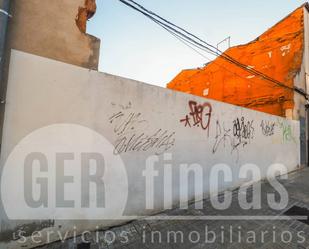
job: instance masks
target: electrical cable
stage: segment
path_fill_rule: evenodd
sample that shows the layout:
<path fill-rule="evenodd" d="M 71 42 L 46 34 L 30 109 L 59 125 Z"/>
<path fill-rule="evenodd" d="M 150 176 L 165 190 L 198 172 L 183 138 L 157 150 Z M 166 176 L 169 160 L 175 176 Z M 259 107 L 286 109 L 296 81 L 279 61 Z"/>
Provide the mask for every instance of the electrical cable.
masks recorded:
<path fill-rule="evenodd" d="M 221 57 L 227 61 L 231 63 L 256 76 L 260 76 L 262 80 L 263 79 L 276 84 L 277 85 L 282 87 L 296 92 L 308 99 L 308 95 L 301 89 L 294 87 L 290 87 L 279 81 L 255 69 L 251 68 L 247 65 L 243 64 L 225 53 L 221 51 L 214 46 L 201 39 L 193 34 L 178 26 L 167 20 L 155 13 L 147 9 L 141 5 L 132 0 L 118 0 L 128 6 L 139 12 L 153 21 L 159 25 L 178 39 L 181 39 L 182 41 L 187 42 L 196 47 L 204 51 L 213 55 Z"/>

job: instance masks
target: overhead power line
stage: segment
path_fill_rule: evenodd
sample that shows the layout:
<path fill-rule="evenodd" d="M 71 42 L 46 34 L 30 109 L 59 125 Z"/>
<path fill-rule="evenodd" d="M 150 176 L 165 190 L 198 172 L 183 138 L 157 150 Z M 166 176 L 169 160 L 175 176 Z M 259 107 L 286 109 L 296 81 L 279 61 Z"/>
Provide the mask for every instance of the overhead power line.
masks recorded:
<path fill-rule="evenodd" d="M 275 84 L 288 90 L 294 91 L 298 93 L 308 99 L 308 96 L 303 90 L 296 87 L 291 87 L 269 76 L 238 61 L 224 52 L 220 51 L 219 49 L 184 29 L 169 21 L 155 13 L 147 9 L 138 3 L 132 0 L 119 0 L 119 1 L 142 14 L 163 28 L 178 39 L 180 40 L 188 46 L 193 49 L 188 43 L 197 48 L 213 55 L 221 57 L 223 59 L 256 76 L 258 76 L 262 79 Z M 200 53 L 194 49 L 194 51 Z"/>
<path fill-rule="evenodd" d="M 193 43 L 184 39 L 180 36 L 171 32 L 169 31 L 171 30 L 166 29 L 168 32 L 185 45 L 204 58 L 211 62 L 227 71 L 232 74 L 236 76 L 252 83 L 256 83 L 255 82 L 245 77 L 238 74 L 227 68 L 221 64 L 214 61 L 200 52 L 196 49 L 194 48 L 194 44 L 191 44 Z M 164 27 L 163 27 L 164 29 L 166 28 Z"/>

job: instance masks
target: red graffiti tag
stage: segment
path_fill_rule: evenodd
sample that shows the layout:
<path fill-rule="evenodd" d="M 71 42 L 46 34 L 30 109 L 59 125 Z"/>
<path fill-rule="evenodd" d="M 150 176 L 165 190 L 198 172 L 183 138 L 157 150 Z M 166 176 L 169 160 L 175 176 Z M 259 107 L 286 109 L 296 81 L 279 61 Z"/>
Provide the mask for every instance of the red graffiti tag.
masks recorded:
<path fill-rule="evenodd" d="M 180 122 L 184 122 L 185 127 L 189 126 L 189 127 L 193 126 L 200 127 L 204 130 L 209 130 L 210 123 L 212 111 L 212 107 L 210 103 L 206 102 L 203 104 L 197 104 L 197 102 L 193 101 L 189 101 L 189 105 L 190 113 L 185 116 L 185 118 L 180 120 Z"/>

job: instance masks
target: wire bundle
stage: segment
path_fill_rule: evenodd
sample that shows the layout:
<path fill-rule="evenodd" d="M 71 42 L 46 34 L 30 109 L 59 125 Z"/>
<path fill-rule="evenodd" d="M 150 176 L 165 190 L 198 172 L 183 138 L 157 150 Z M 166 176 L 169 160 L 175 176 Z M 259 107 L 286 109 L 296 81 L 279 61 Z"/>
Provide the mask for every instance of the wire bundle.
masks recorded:
<path fill-rule="evenodd" d="M 308 95 L 303 90 L 296 87 L 291 87 L 253 68 L 238 61 L 209 43 L 205 41 L 193 34 L 169 21 L 155 13 L 147 9 L 133 0 L 118 0 L 121 2 L 131 8 L 137 11 L 151 20 L 163 28 L 186 45 L 204 57 L 209 59 L 196 49 L 206 52 L 215 56 L 219 56 L 223 59 L 252 74 L 261 78 L 262 79 L 272 83 L 289 90 L 294 91 L 298 93 L 308 99 Z"/>

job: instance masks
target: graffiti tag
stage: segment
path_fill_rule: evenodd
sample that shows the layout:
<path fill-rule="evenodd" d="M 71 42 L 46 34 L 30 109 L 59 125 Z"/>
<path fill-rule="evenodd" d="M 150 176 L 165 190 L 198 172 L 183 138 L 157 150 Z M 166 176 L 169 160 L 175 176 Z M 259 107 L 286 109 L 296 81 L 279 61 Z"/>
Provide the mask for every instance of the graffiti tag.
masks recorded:
<path fill-rule="evenodd" d="M 128 136 L 122 136 L 117 139 L 115 143 L 115 147 L 114 154 L 120 154 L 125 152 L 134 151 L 136 152 L 141 151 L 147 151 L 151 149 L 155 149 L 156 150 L 155 154 L 159 155 L 170 149 L 175 144 L 175 137 L 174 139 L 175 132 L 170 133 L 166 130 L 159 129 L 153 133 L 155 134 L 148 135 L 144 133 L 138 134 L 131 134 Z"/>
<path fill-rule="evenodd" d="M 237 140 L 236 147 L 240 146 L 241 145 L 244 147 L 246 145 L 251 142 L 251 141 L 254 137 L 254 133 L 253 120 L 249 121 L 245 121 L 245 118 L 243 117 L 239 118 L 241 119 L 238 118 L 233 121 L 233 135 Z"/>
<path fill-rule="evenodd" d="M 206 102 L 202 104 L 197 104 L 197 102 L 193 101 L 189 101 L 189 104 L 188 102 L 190 112 L 184 117 L 186 118 L 181 119 L 180 122 L 183 122 L 185 127 L 189 126 L 190 127 L 201 127 L 203 130 L 207 130 L 209 136 L 209 129 L 212 111 L 212 107 L 210 103 Z"/>
<path fill-rule="evenodd" d="M 292 128 L 290 124 L 282 122 L 283 121 L 278 121 L 279 126 L 282 132 L 282 136 L 283 142 L 296 142 L 296 140 L 293 134 Z"/>
<path fill-rule="evenodd" d="M 217 119 L 216 124 L 216 130 L 215 143 L 212 149 L 212 152 L 213 154 L 216 153 L 220 145 L 223 144 L 223 147 L 225 147 L 227 143 L 228 144 L 232 145 L 232 138 L 230 133 L 231 131 L 231 129 L 226 129 L 223 123 L 223 127 L 221 127 L 221 125 L 219 121 Z"/>
<path fill-rule="evenodd" d="M 227 129 L 224 124 L 224 122 L 222 126 L 219 121 L 218 119 L 216 122 L 216 131 L 215 142 L 212 149 L 212 153 L 214 154 L 219 150 L 220 146 L 224 148 L 230 148 L 230 152 L 231 154 L 235 154 L 236 152 L 236 162 L 240 161 L 239 160 L 239 149 L 240 145 L 246 146 L 245 145 L 247 144 L 243 141 L 240 142 L 240 139 L 243 139 L 236 136 L 236 138 L 232 132 L 232 129 Z"/>
<path fill-rule="evenodd" d="M 262 120 L 260 126 L 261 126 L 262 134 L 265 136 L 270 136 L 274 135 L 276 123 L 274 122 Z"/>
<path fill-rule="evenodd" d="M 122 153 L 129 152 L 147 151 L 153 149 L 157 155 L 161 154 L 173 147 L 175 143 L 175 132 L 171 132 L 167 130 L 159 129 L 153 131 L 149 131 L 149 124 L 147 120 L 143 119 L 142 114 L 133 112 L 127 113 L 121 111 L 109 117 L 109 121 L 113 126 L 113 131 L 117 138 L 114 144 L 114 154 L 118 155 Z"/>

